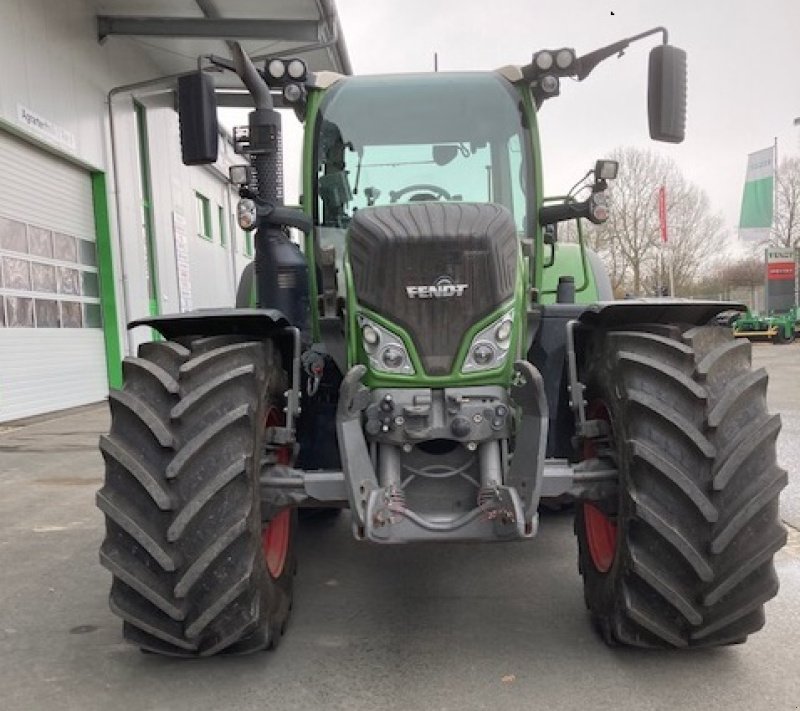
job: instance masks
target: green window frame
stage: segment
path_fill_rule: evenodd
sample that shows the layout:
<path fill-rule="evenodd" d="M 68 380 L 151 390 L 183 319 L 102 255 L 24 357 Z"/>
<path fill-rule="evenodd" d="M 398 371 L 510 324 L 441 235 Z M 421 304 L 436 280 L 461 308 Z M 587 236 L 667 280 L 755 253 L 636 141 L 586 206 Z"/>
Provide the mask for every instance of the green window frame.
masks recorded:
<path fill-rule="evenodd" d="M 219 227 L 220 245 L 224 248 L 228 247 L 227 246 L 226 212 L 223 207 L 218 205 L 218 219 Z"/>
<path fill-rule="evenodd" d="M 134 100 L 134 106 L 138 143 L 140 176 L 142 196 L 142 209 L 144 236 L 147 265 L 147 284 L 150 315 L 159 315 L 160 311 L 159 287 L 154 214 L 153 208 L 151 176 L 148 148 L 149 144 L 146 108 L 140 103 Z"/>
<path fill-rule="evenodd" d="M 213 232 L 209 199 L 196 190 L 195 194 L 197 207 L 197 232 L 198 236 L 209 241 L 213 241 Z"/>
<path fill-rule="evenodd" d="M 253 257 L 253 249 L 252 232 L 248 231 L 244 231 L 244 255 L 247 257 Z"/>

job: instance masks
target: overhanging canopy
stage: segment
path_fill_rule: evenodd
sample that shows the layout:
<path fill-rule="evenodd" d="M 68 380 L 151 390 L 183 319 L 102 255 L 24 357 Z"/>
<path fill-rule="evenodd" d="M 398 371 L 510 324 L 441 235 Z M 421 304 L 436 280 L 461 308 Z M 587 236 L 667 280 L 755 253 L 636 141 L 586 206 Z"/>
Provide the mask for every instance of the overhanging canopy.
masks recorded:
<path fill-rule="evenodd" d="M 267 56 L 302 57 L 312 71 L 333 71 L 350 75 L 352 71 L 335 6 L 334 0 L 169 0 L 98 0 L 95 5 L 97 20 L 98 40 L 102 42 L 133 42 L 167 76 L 196 70 L 198 56 L 211 54 L 230 58 L 229 41 L 237 40 L 253 59 Z M 217 88 L 242 88 L 238 78 L 230 72 L 215 74 Z"/>

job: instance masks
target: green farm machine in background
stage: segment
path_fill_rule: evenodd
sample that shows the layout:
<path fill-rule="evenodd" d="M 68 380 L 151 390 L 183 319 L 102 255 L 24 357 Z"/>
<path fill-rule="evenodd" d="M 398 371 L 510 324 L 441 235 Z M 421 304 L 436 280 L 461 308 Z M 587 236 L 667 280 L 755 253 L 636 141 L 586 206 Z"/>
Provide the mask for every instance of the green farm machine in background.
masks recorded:
<path fill-rule="evenodd" d="M 567 220 L 606 220 L 605 188 L 618 169 L 613 161 L 597 160 L 584 197 L 545 198 L 537 114 L 567 78 L 583 81 L 597 65 L 640 39 L 661 33 L 664 41 L 650 52 L 648 104 L 651 138 L 680 143 L 685 133 L 686 53 L 668 44 L 666 30 L 658 28 L 583 55 L 567 49 L 537 51 L 529 64 L 491 71 L 355 77 L 309 73 L 301 60 L 273 58 L 257 68 L 234 42 L 233 62 L 212 56 L 211 64 L 237 72 L 254 100 L 248 126 L 233 133 L 238 151 L 248 159 L 230 175 L 240 189 L 239 224 L 255 233 L 255 265 L 243 273 L 236 307 L 144 318 L 130 325 L 152 327 L 163 336 L 124 361 L 125 386 L 111 393 L 112 430 L 101 441 L 107 475 L 97 500 L 108 524 L 100 560 L 112 574 L 111 609 L 124 620 L 124 638 L 146 650 L 183 657 L 274 647 L 285 629 L 291 608 L 297 508 L 349 508 L 354 537 L 374 544 L 515 541 L 536 537 L 540 501 L 566 496 L 575 500 L 579 565 L 591 618 L 607 643 L 659 648 L 711 646 L 740 642 L 764 624 L 763 604 L 778 591 L 772 558 L 786 538 L 778 517 L 778 493 L 787 481 L 774 456 L 780 419 L 766 412 L 766 373 L 750 369 L 750 345 L 710 321 L 732 304 L 670 300 L 614 301 L 604 266 L 583 244 L 558 244 L 556 225 Z M 191 165 L 215 161 L 218 142 L 214 86 L 209 73 L 181 78 L 178 92 L 183 161 Z M 302 207 L 283 206 L 280 170 L 281 120 L 276 103 L 292 108 L 305 126 Z"/>
<path fill-rule="evenodd" d="M 734 335 L 739 338 L 746 338 L 753 341 L 766 340 L 779 345 L 793 343 L 800 328 L 800 321 L 797 306 L 784 313 L 772 314 L 764 316 L 749 311 L 737 317 L 732 326 Z"/>

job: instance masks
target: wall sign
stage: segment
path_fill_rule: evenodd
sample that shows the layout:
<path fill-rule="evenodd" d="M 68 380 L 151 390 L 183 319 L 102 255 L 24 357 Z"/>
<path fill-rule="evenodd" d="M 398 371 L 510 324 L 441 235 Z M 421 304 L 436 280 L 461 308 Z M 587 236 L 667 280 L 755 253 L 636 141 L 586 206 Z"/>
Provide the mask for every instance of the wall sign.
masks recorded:
<path fill-rule="evenodd" d="M 21 124 L 32 133 L 68 149 L 74 153 L 76 149 L 76 141 L 74 135 L 66 129 L 56 124 L 52 121 L 19 104 L 17 106 L 17 114 L 19 123 Z"/>

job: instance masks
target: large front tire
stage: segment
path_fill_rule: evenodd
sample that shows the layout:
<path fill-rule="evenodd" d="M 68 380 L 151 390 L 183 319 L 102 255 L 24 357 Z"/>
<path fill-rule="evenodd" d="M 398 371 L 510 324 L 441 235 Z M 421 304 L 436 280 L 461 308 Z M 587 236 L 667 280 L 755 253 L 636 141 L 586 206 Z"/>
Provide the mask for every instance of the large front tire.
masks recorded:
<path fill-rule="evenodd" d="M 222 651 L 247 652 L 274 646 L 285 627 L 291 605 L 291 583 L 294 570 L 294 515 L 282 529 L 288 537 L 280 570 L 273 576 L 265 553 L 258 478 L 265 447 L 265 425 L 269 404 L 282 395 L 283 374 L 278 352 L 270 342 L 248 342 L 240 338 L 218 337 L 195 339 L 187 345 L 171 342 L 143 343 L 136 358 L 124 359 L 124 387 L 110 394 L 112 421 L 109 434 L 99 443 L 106 463 L 105 483 L 96 498 L 106 520 L 106 536 L 100 551 L 101 562 L 113 575 L 110 597 L 111 610 L 122 618 L 124 638 L 145 650 L 175 656 L 208 656 Z"/>
<path fill-rule="evenodd" d="M 775 442 L 780 428 L 779 415 L 769 416 L 766 405 L 767 373 L 762 369 L 750 371 L 750 342 L 733 340 L 726 328 L 643 327 L 594 333 L 584 376 L 590 408 L 608 422 L 609 436 L 593 444 L 589 456 L 609 456 L 619 468 L 618 495 L 603 500 L 580 503 L 575 517 L 586 602 L 593 621 L 607 643 L 660 648 L 716 646 L 742 641 L 764 625 L 764 604 L 778 592 L 773 556 L 787 538 L 778 514 L 778 496 L 788 477 L 776 462 Z"/>

